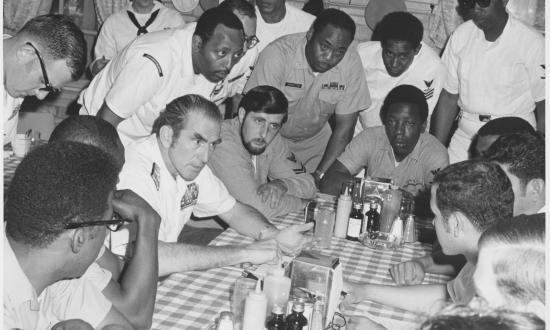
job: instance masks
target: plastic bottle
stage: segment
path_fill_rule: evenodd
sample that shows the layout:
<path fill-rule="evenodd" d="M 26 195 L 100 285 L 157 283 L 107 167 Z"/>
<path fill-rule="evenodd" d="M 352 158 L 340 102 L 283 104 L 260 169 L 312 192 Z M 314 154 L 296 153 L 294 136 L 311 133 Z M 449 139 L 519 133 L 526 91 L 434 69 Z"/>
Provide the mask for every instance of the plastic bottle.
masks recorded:
<path fill-rule="evenodd" d="M 218 323 L 216 329 L 217 330 L 233 330 L 233 315 L 231 312 L 225 311 L 221 312 Z"/>
<path fill-rule="evenodd" d="M 300 302 L 294 302 L 292 309 L 292 313 L 285 319 L 286 326 L 285 330 L 301 330 L 309 324 L 306 318 L 303 314 L 304 310 L 304 303 Z"/>
<path fill-rule="evenodd" d="M 284 270 L 281 266 L 270 271 L 264 280 L 263 290 L 268 302 L 266 311 L 270 313 L 275 305 L 286 306 L 288 301 L 290 291 L 291 283 L 291 278 L 284 276 Z"/>
<path fill-rule="evenodd" d="M 417 241 L 416 227 L 414 217 L 413 215 L 409 215 L 407 218 L 403 235 L 403 239 L 405 243 L 412 243 Z"/>
<path fill-rule="evenodd" d="M 278 305 L 274 305 L 272 311 L 272 315 L 270 319 L 267 323 L 267 330 L 285 330 L 285 324 L 283 307 L 282 307 Z"/>
<path fill-rule="evenodd" d="M 319 300 L 314 303 L 312 318 L 311 323 L 309 330 L 322 330 L 324 329 L 323 324 L 323 319 L 324 303 Z"/>
<path fill-rule="evenodd" d="M 265 294 L 261 291 L 261 283 L 259 279 L 257 282 L 256 288 L 254 292 L 250 292 L 245 302 L 245 307 L 243 321 L 243 330 L 254 330 L 263 329 L 264 327 L 266 316 L 267 299 Z"/>
<path fill-rule="evenodd" d="M 352 208 L 352 201 L 349 189 L 345 189 L 344 194 L 340 195 L 339 199 L 338 199 L 336 215 L 334 234 L 335 237 L 344 238 L 346 237 L 346 235 L 350 213 Z"/>

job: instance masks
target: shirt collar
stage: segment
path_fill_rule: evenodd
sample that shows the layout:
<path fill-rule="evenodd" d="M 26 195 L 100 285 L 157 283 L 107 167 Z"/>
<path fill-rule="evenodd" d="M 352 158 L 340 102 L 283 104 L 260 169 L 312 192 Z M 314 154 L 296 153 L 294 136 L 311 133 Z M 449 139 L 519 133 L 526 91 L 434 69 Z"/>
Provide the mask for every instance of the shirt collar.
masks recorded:
<path fill-rule="evenodd" d="M 37 307 L 38 304 L 38 300 L 36 292 L 25 273 L 22 269 L 8 240 L 6 233 L 4 228 L 4 295 L 4 299 L 9 298 L 10 304 L 19 305 L 28 301 L 34 302 Z"/>

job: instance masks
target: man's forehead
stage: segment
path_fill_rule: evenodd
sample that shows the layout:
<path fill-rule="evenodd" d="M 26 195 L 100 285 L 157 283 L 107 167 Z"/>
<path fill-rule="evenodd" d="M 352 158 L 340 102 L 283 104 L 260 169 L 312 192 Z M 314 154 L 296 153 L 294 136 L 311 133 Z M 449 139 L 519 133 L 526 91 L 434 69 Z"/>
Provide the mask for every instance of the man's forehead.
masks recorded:
<path fill-rule="evenodd" d="M 390 39 L 383 42 L 381 42 L 381 45 L 382 49 L 387 50 L 391 48 L 392 51 L 397 52 L 411 52 L 415 49 L 412 44 L 408 41 L 404 40 L 396 40 Z"/>
<path fill-rule="evenodd" d="M 211 37 L 206 44 L 216 48 L 223 46 L 234 48 L 241 48 L 244 41 L 243 31 L 231 28 L 228 27 L 220 23 L 215 28 Z"/>
<path fill-rule="evenodd" d="M 261 118 L 271 123 L 280 123 L 283 121 L 285 114 L 271 114 L 259 112 L 249 112 L 248 117 L 256 119 L 257 118 Z"/>
<path fill-rule="evenodd" d="M 221 123 L 216 120 L 209 117 L 203 114 L 195 112 L 190 112 L 186 121 L 186 123 L 181 131 L 190 136 L 195 136 L 199 135 L 207 141 L 212 142 L 220 138 Z"/>

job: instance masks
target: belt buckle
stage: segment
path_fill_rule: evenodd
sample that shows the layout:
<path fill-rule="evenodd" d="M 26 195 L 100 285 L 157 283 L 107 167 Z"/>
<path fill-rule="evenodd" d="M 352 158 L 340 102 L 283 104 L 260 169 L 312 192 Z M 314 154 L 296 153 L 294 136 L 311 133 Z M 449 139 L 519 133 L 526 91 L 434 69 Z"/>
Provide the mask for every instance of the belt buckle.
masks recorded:
<path fill-rule="evenodd" d="M 483 122 L 487 122 L 491 120 L 491 115 L 479 115 L 479 121 Z"/>

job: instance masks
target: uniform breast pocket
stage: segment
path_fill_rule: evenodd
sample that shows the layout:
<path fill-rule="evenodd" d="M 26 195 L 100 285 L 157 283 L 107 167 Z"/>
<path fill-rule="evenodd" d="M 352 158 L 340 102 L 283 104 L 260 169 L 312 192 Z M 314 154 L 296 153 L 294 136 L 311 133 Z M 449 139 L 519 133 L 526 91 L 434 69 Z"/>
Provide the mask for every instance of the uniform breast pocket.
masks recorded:
<path fill-rule="evenodd" d="M 337 91 L 323 91 L 323 90 L 319 93 L 320 109 L 321 114 L 327 115 L 331 115 L 335 111 L 336 105 L 342 97 L 341 93 Z"/>
<path fill-rule="evenodd" d="M 527 75 L 527 71 L 524 65 L 520 63 L 511 64 L 502 66 L 494 77 L 494 82 L 496 87 L 500 89 L 512 92 L 522 88 L 522 84 L 528 83 Z"/>

